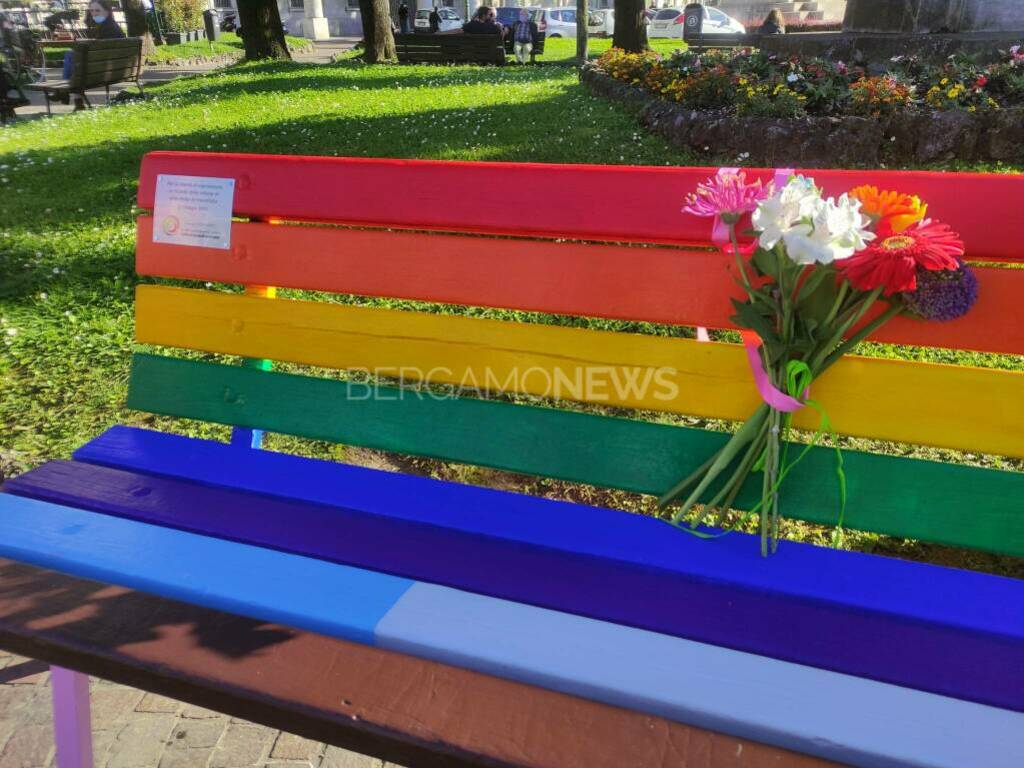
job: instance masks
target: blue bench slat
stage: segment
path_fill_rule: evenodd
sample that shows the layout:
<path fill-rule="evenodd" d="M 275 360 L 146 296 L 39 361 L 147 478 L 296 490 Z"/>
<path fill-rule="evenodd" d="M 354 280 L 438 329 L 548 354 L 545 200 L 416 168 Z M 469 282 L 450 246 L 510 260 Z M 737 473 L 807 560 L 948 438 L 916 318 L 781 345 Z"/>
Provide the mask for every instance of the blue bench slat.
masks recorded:
<path fill-rule="evenodd" d="M 10 481 L 15 492 L 367 567 L 487 594 L 1024 711 L 1024 585 L 1008 579 L 784 542 L 777 556 L 766 561 L 756 555 L 757 537 L 734 535 L 715 542 L 700 541 L 649 519 L 601 509 L 264 452 L 243 455 L 221 444 L 140 431 L 118 431 L 77 454 L 99 458 L 106 438 L 118 446 L 105 459 L 203 479 L 210 487 L 66 463 L 53 463 Z M 228 483 L 246 490 L 244 498 L 212 483 Z M 289 491 L 315 505 L 283 498 Z"/>
<path fill-rule="evenodd" d="M 309 591 L 282 580 L 279 574 L 291 567 L 296 556 L 157 526 L 134 523 L 109 516 L 63 507 L 0 492 L 0 556 L 99 581 L 121 585 L 204 606 L 320 632 L 371 645 L 377 623 L 412 584 L 410 580 L 312 559 L 303 559 L 302 577 Z"/>
<path fill-rule="evenodd" d="M 1014 712 L 584 618 L 332 564 L 311 559 L 0 493 L 0 556 L 237 613 L 425 657 L 720 730 L 860 766 L 906 766 L 1017 768 L 1024 746 L 1024 715 Z"/>

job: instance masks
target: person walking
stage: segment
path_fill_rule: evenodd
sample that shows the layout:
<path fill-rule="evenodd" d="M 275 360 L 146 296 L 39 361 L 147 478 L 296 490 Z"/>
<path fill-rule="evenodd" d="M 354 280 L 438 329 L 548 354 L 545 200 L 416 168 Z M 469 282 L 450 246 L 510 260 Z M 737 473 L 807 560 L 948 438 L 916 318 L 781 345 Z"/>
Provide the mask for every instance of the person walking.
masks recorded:
<path fill-rule="evenodd" d="M 429 25 L 431 34 L 435 34 L 439 32 L 440 26 L 440 15 L 437 6 L 434 6 L 429 16 Z"/>
<path fill-rule="evenodd" d="M 402 0 L 398 7 L 398 17 L 401 34 L 405 35 L 410 33 L 409 26 L 409 9 L 406 0 Z"/>
<path fill-rule="evenodd" d="M 513 27 L 513 35 L 514 51 L 517 61 L 521 64 L 525 64 L 530 57 L 537 43 L 539 32 L 537 24 L 531 20 L 529 12 L 525 9 L 520 9 L 518 18 Z"/>

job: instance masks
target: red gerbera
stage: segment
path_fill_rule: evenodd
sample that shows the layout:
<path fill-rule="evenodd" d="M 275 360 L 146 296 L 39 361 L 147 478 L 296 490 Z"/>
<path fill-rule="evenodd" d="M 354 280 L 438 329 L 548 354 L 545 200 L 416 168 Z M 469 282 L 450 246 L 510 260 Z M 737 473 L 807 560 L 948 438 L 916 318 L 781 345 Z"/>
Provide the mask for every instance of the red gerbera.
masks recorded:
<path fill-rule="evenodd" d="M 899 233 L 874 242 L 867 249 L 836 263 L 847 279 L 856 288 L 867 292 L 881 287 L 886 297 L 898 292 L 915 290 L 917 286 L 916 274 L 919 268 L 932 271 L 945 270 L 955 270 L 959 268 L 958 258 L 964 255 L 964 246 L 958 235 L 946 225 L 929 219 Z"/>

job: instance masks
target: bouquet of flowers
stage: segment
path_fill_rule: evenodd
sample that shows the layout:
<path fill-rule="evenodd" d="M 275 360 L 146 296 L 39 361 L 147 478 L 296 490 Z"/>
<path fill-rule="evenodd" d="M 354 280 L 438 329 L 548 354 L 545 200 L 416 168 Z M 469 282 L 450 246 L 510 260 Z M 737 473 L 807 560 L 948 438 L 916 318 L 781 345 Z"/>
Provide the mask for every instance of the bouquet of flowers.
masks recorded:
<path fill-rule="evenodd" d="M 809 397 L 812 383 L 851 349 L 897 315 L 908 313 L 929 320 L 950 320 L 965 314 L 977 299 L 977 280 L 963 260 L 964 244 L 948 226 L 926 218 L 927 207 L 917 196 L 862 186 L 836 198 L 825 198 L 812 179 L 793 175 L 783 187 L 748 181 L 743 171 L 722 171 L 689 195 L 683 213 L 718 218 L 726 227 L 746 300 L 733 300 L 735 314 L 732 318 L 740 330 L 763 403 L 722 448 L 660 499 L 660 508 L 679 502 L 670 522 L 693 531 L 714 514 L 714 524 L 721 527 L 749 473 L 763 471 L 763 498 L 749 513 L 759 513 L 763 555 L 776 550 L 779 525 L 779 488 L 787 473 L 830 428 L 825 411 Z M 786 437 L 792 413 L 807 405 L 820 411 L 821 425 L 810 444 L 792 462 L 788 462 Z M 737 227 L 749 215 L 755 242 L 746 248 L 740 246 Z M 845 503 L 845 479 L 837 446 L 841 506 L 839 528 Z"/>

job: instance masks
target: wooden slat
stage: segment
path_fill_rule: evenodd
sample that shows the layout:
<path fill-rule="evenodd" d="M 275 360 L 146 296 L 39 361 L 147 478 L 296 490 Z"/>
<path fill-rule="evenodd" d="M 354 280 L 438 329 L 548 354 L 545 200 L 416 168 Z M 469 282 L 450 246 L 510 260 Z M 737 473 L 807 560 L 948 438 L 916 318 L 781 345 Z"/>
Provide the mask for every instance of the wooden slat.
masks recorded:
<path fill-rule="evenodd" d="M 332 368 L 364 369 L 397 377 L 618 406 L 735 420 L 745 419 L 761 405 L 742 346 L 679 339 L 299 301 L 284 301 L 142 284 L 137 290 L 136 335 L 138 342 Z M 824 405 L 836 430 L 844 434 L 1017 457 L 1024 456 L 1024 373 L 883 359 L 847 357 L 813 385 L 813 397 Z M 821 416 L 807 407 L 795 415 L 795 426 L 816 429 Z"/>
<path fill-rule="evenodd" d="M 442 664 L 233 615 L 0 560 L 0 648 L 67 667 L 316 740 L 370 754 L 403 765 L 443 768 L 502 765 L 526 768 L 618 768 L 634 764 L 658 768 L 679 768 L 680 763 L 728 768 L 824 768 L 832 763 L 647 715 Z"/>
<path fill-rule="evenodd" d="M 127 405 L 140 410 L 429 457 L 655 495 L 663 493 L 724 444 L 726 435 L 703 430 L 484 400 L 418 397 L 387 387 L 374 387 L 288 374 L 255 372 L 244 368 L 146 355 L 135 355 Z M 853 529 L 1024 556 L 1024 474 L 844 451 L 848 498 L 845 525 Z M 782 507 L 787 516 L 827 525 L 836 524 L 839 508 L 834 451 L 818 447 L 796 466 L 781 491 Z M 76 459 L 106 463 L 115 455 L 122 463 L 135 444 L 148 438 L 116 429 L 77 451 Z M 751 478 L 737 501 L 737 508 L 751 508 L 760 498 L 759 478 Z M 140 470 L 175 472 L 169 460 L 163 470 L 140 464 Z"/>
<path fill-rule="evenodd" d="M 457 665 L 682 721 L 709 722 L 746 738 L 754 737 L 864 766 L 895 765 L 916 757 L 919 765 L 959 768 L 975 753 L 986 768 L 1012 768 L 1024 742 L 1024 714 L 746 653 L 413 581 L 376 622 L 373 645 Z M 349 639 L 351 620 L 362 623 L 363 599 L 378 603 L 396 577 L 0 493 L 6 536 L 0 542 L 0 554 L 87 578 L 94 578 L 264 620 Z M 968 588 L 961 604 L 967 622 L 950 627 L 945 640 L 962 639 L 964 653 L 941 659 L 941 645 L 909 648 L 908 667 L 917 659 L 938 658 L 937 683 L 952 677 L 971 685 L 993 679 L 1018 710 L 1021 706 L 1020 627 L 1004 614 L 1017 586 L 1008 580 L 792 544 L 790 553 L 802 548 L 822 558 L 861 558 L 881 568 L 880 575 L 931 571 L 936 592 L 927 603 L 939 602 L 950 581 L 978 585 L 978 601 Z M 783 623 L 772 628 L 784 639 L 795 636 L 823 651 L 838 646 L 861 658 L 872 655 L 877 635 L 858 640 L 858 627 L 875 620 L 921 635 L 938 615 L 914 612 L 915 618 L 853 610 L 849 629 L 818 638 L 814 628 L 788 633 Z M 843 597 L 886 593 L 888 580 L 864 580 L 863 568 L 852 568 L 858 578 L 826 578 Z M 787 558 L 780 552 L 770 569 L 765 559 L 726 557 L 718 564 L 757 570 L 767 582 L 786 582 Z M 705 611 L 707 627 L 739 621 L 741 613 L 721 612 L 724 601 Z M 972 633 L 977 617 L 985 617 L 1001 631 L 996 634 Z M 766 629 L 772 625 L 772 613 L 754 611 L 749 620 Z M 977 653 L 978 678 L 972 679 L 970 651 L 993 647 L 993 656 Z M 823 617 L 842 611 L 844 600 L 818 606 Z M 777 592 L 769 587 L 764 596 L 772 607 Z M 712 591 L 717 585 L 709 580 L 696 588 Z M 897 595 L 909 586 L 898 576 Z M 696 610 L 689 618 L 698 624 L 702 617 Z M 840 653 L 838 663 L 852 660 Z"/>
<path fill-rule="evenodd" d="M 235 223 L 232 228 L 232 248 L 226 251 L 153 242 L 151 216 L 141 216 L 137 223 L 136 267 L 139 274 L 241 284 L 256 283 L 303 289 L 599 317 L 731 329 L 729 298 L 742 295 L 733 277 L 732 259 L 715 251 L 631 247 L 536 240 L 492 238 L 256 223 Z M 899 317 L 874 336 L 875 340 L 914 345 L 969 349 L 988 352 L 1024 354 L 1024 324 L 1006 321 L 1014 316 L 1024 291 L 1024 269 L 975 268 L 980 285 L 978 303 L 966 317 L 946 324 Z"/>
<path fill-rule="evenodd" d="M 601 240 L 706 244 L 711 237 L 712 221 L 680 214 L 684 197 L 716 170 L 707 168 L 630 167 L 307 157 L 205 153 L 156 152 L 145 155 L 141 169 L 138 204 L 141 208 L 152 209 L 157 174 L 177 174 L 235 178 L 235 214 L 263 218 L 274 217 L 420 229 L 434 229 Z M 930 214 L 959 230 L 975 259 L 1021 260 L 1012 226 L 1024 193 L 1024 176 L 897 171 L 814 171 L 813 176 L 828 194 L 839 194 L 865 182 L 920 195 L 930 203 Z M 586 206 L 536 206 L 538 188 L 553 200 L 587 199 Z M 464 196 L 471 193 L 474 205 L 453 207 L 436 206 L 436 200 Z M 493 214 L 496 209 L 530 212 L 512 222 Z M 750 174 L 766 179 L 774 178 L 774 171 L 751 169 Z"/>

